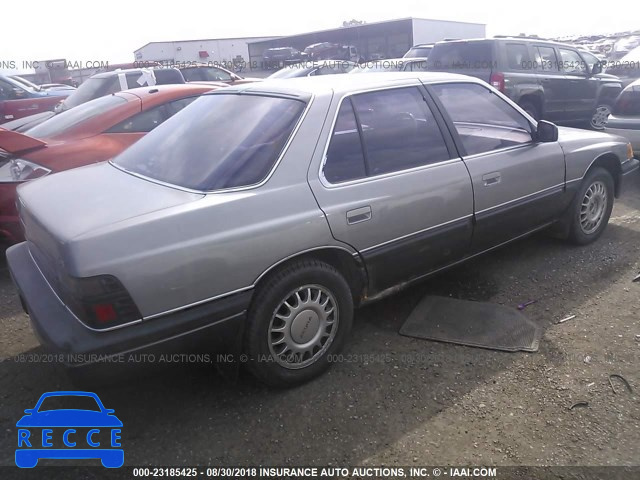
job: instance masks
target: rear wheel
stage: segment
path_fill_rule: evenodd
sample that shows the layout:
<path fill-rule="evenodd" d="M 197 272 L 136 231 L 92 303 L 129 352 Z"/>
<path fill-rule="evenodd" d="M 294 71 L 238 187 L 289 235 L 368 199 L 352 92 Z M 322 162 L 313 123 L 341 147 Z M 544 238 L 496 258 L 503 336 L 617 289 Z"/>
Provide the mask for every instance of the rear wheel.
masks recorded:
<path fill-rule="evenodd" d="M 351 328 L 353 316 L 353 301 L 349 286 L 343 276 L 331 265 L 315 260 L 307 260 L 294 263 L 278 272 L 266 281 L 257 291 L 248 316 L 248 328 L 245 340 L 245 352 L 248 357 L 247 365 L 250 371 L 263 382 L 273 386 L 288 386 L 307 381 L 317 376 L 330 366 L 330 356 L 341 349 Z"/>
<path fill-rule="evenodd" d="M 611 174 L 603 168 L 596 167 L 587 174 L 577 194 L 572 206 L 572 219 L 569 240 L 580 245 L 585 245 L 594 241 L 602 234 L 608 223 L 613 206 L 614 196 L 614 183 Z"/>

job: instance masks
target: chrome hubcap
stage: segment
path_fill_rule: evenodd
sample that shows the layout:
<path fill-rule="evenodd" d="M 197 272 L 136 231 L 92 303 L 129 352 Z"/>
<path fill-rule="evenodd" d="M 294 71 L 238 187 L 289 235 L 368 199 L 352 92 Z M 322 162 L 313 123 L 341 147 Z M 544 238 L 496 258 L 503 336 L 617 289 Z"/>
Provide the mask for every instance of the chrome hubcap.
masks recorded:
<path fill-rule="evenodd" d="M 599 228 L 603 220 L 607 206 L 607 194 L 605 185 L 602 182 L 598 181 L 591 184 L 587 190 L 582 201 L 580 213 L 580 222 L 581 228 L 585 234 L 592 234 Z"/>
<path fill-rule="evenodd" d="M 306 367 L 317 361 L 326 351 L 333 341 L 338 330 L 338 305 L 333 295 L 326 289 L 318 285 L 305 285 L 289 293 L 273 313 L 269 328 L 269 348 L 273 357 L 278 364 L 289 369 L 298 369 Z"/>
<path fill-rule="evenodd" d="M 609 116 L 611 112 L 609 107 L 605 105 L 602 105 L 597 107 L 592 118 L 591 123 L 592 127 L 597 128 L 595 129 L 600 129 L 604 128 L 607 122 Z"/>

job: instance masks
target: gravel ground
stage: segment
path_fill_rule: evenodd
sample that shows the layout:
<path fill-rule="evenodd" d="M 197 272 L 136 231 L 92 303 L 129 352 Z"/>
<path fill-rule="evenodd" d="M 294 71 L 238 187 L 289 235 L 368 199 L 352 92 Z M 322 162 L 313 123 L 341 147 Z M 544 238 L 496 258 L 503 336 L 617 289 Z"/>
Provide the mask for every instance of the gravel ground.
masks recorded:
<path fill-rule="evenodd" d="M 325 376 L 303 386 L 287 390 L 270 390 L 244 374 L 234 383 L 225 379 L 210 365 L 134 366 L 118 383 L 93 389 L 124 423 L 123 440 L 127 465 L 463 465 L 640 465 L 640 319 L 640 284 L 630 282 L 640 269 L 640 188 L 636 185 L 617 202 L 609 228 L 596 244 L 578 249 L 540 234 L 485 256 L 359 311 L 344 357 Z M 536 299 L 524 312 L 542 325 L 544 332 L 538 353 L 505 353 L 407 338 L 397 333 L 407 315 L 426 293 L 514 305 Z M 24 409 L 32 407 L 43 391 L 75 389 L 61 366 L 51 363 L 17 362 L 14 355 L 41 352 L 15 296 L 5 264 L 0 271 L 0 414 L 0 465 L 12 465 L 17 432 L 15 426 Z M 635 389 L 630 393 L 619 383 L 616 395 L 609 384 L 609 374 L 622 374 Z M 580 400 L 590 402 L 587 407 L 568 408 Z M 558 325 L 559 319 L 576 314 L 574 319 Z"/>

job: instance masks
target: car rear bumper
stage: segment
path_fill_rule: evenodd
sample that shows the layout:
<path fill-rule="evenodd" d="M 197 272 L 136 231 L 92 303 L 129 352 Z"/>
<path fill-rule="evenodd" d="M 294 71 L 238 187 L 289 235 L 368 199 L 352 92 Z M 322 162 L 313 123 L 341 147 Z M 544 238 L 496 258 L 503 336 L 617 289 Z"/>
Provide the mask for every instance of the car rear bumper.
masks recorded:
<path fill-rule="evenodd" d="M 32 326 L 41 344 L 54 353 L 63 354 L 63 362 L 72 366 L 93 363 L 115 355 L 143 351 L 177 351 L 206 338 L 208 351 L 219 351 L 232 344 L 242 332 L 247 309 L 251 300 L 252 291 L 241 292 L 215 301 L 121 328 L 108 331 L 97 331 L 87 328 L 68 310 L 49 285 L 30 254 L 27 243 L 23 242 L 8 249 L 6 253 L 11 276 L 18 290 L 23 306 L 29 315 Z"/>

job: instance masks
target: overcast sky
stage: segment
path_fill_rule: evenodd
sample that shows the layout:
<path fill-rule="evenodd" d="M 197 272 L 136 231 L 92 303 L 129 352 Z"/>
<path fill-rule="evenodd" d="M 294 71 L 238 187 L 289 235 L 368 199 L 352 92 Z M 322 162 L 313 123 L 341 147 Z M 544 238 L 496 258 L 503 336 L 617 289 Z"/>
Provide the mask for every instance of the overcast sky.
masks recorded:
<path fill-rule="evenodd" d="M 124 1 L 92 2 L 85 0 L 66 0 L 62 2 L 32 0 L 28 2 L 4 1 L 1 8 L 2 24 L 0 28 L 0 70 L 4 70 L 2 62 L 62 58 L 72 61 L 102 60 L 114 63 L 134 61 L 133 51 L 151 41 L 252 36 L 285 35 L 341 26 L 342 21 L 354 18 L 371 22 L 408 17 L 487 23 L 487 35 L 525 33 L 546 36 L 611 33 L 639 28 L 640 6 L 636 0 L 625 2 L 626 8 L 613 10 L 610 1 L 604 9 L 594 8 L 595 4 L 557 0 L 512 1 L 494 0 L 396 0 L 388 1 L 358 0 L 235 0 L 218 2 L 202 0 Z"/>

